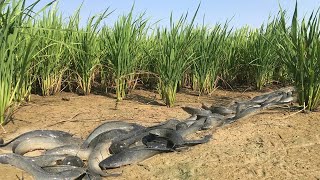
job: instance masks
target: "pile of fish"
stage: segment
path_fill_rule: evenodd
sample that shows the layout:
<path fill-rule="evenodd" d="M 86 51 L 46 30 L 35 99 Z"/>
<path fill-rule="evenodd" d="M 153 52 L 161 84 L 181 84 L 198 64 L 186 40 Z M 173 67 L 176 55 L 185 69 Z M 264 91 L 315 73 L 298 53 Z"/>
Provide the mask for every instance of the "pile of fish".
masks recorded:
<path fill-rule="evenodd" d="M 100 179 L 103 177 L 120 175 L 121 174 L 109 173 L 105 170 L 139 162 L 158 154 L 176 151 L 180 151 L 185 148 L 199 144 L 206 143 L 212 138 L 212 135 L 206 135 L 200 139 L 192 140 L 187 139 L 187 136 L 198 131 L 220 127 L 234 122 L 241 118 L 271 106 L 288 103 L 293 100 L 292 93 L 294 88 L 285 88 L 265 95 L 257 96 L 250 100 L 241 102 L 237 102 L 227 107 L 221 106 L 206 106 L 203 104 L 202 108 L 184 107 L 182 108 L 192 116 L 184 120 L 171 119 L 154 126 L 146 127 L 135 123 L 131 123 L 120 121 L 109 121 L 102 124 L 92 131 L 85 140 L 75 137 L 71 134 L 66 132 L 55 130 L 36 130 L 25 133 L 5 143 L 0 144 L 0 149 L 10 151 L 5 154 L 0 154 L 0 163 L 5 164 L 9 164 L 25 171 L 32 175 L 36 179 Z M 25 154 L 37 150 L 46 150 L 39 156 L 25 156 Z"/>

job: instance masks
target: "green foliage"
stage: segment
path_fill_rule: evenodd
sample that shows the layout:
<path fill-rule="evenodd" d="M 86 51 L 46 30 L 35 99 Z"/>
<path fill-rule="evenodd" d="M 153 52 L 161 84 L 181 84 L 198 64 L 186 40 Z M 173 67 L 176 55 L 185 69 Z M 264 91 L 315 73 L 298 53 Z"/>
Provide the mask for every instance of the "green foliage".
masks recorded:
<path fill-rule="evenodd" d="M 282 10 L 281 17 L 282 29 L 279 29 L 281 34 L 283 38 L 278 44 L 279 48 L 280 48 L 279 53 L 287 67 L 288 71 L 293 77 L 294 81 L 294 85 L 296 86 L 298 94 L 298 101 L 300 105 L 305 105 L 308 110 L 314 110 L 319 106 L 320 102 L 320 75 L 319 77 L 320 69 L 320 24 L 319 20 L 320 16 L 319 10 L 312 13 L 308 20 L 304 18 L 299 25 L 298 18 L 298 9 L 296 3 L 294 14 L 292 18 L 291 27 L 287 28 L 287 24 L 285 20 L 285 14 Z"/>
<path fill-rule="evenodd" d="M 40 85 L 42 95 L 45 96 L 51 95 L 60 92 L 62 79 L 64 73 L 67 69 L 70 63 L 70 61 L 64 57 L 67 49 L 63 43 L 65 39 L 65 34 L 62 16 L 61 14 L 58 14 L 58 9 L 56 8 L 57 2 L 48 12 L 45 11 L 42 15 L 42 19 L 36 21 L 35 26 L 37 29 L 36 34 L 40 39 L 37 49 L 38 53 L 36 57 L 37 67 L 38 80 Z"/>
<path fill-rule="evenodd" d="M 70 24 L 73 32 L 69 36 L 70 40 L 75 48 L 71 51 L 72 59 L 72 64 L 71 68 L 75 74 L 75 78 L 78 84 L 79 90 L 81 94 L 86 94 L 86 95 L 90 94 L 91 90 L 91 84 L 97 70 L 100 65 L 100 61 L 102 54 L 99 47 L 99 40 L 98 35 L 100 30 L 99 26 L 103 19 L 105 19 L 109 14 L 107 9 L 101 14 L 93 16 L 88 19 L 87 24 L 84 28 L 80 28 L 80 23 L 79 25 L 80 19 L 80 8 L 71 19 Z"/>
<path fill-rule="evenodd" d="M 178 21 L 174 22 L 171 14 L 169 27 L 150 27 L 144 13 L 134 17 L 133 6 L 129 13 L 120 17 L 112 27 L 101 24 L 111 13 L 107 10 L 101 13 L 90 17 L 84 26 L 80 26 L 80 14 L 81 6 L 68 20 L 63 20 L 55 2 L 50 10 L 45 11 L 53 2 L 45 6 L 37 13 L 32 12 L 38 1 L 27 7 L 24 0 L 16 1 L 5 0 L 0 3 L 0 124 L 8 120 L 14 109 L 19 103 L 30 98 L 31 90 L 38 93 L 39 88 L 44 96 L 55 94 L 65 87 L 62 82 L 69 82 L 69 87 L 77 88 L 78 92 L 85 95 L 90 94 L 94 81 L 104 85 L 110 83 L 116 90 L 117 100 L 122 100 L 130 90 L 134 88 L 139 79 L 141 83 L 150 83 L 150 87 L 157 85 L 159 93 L 167 106 L 172 107 L 175 101 L 177 90 L 188 83 L 201 94 L 209 94 L 217 87 L 217 79 L 222 79 L 231 86 L 244 85 L 253 85 L 259 90 L 271 82 L 279 80 L 286 83 L 293 83 L 297 87 L 299 104 L 307 106 L 309 110 L 313 110 L 320 105 L 320 38 L 319 11 L 314 12 L 310 17 L 299 22 L 297 16 L 298 11 L 296 7 L 291 23 L 286 22 L 285 12 L 281 10 L 278 15 L 257 29 L 246 27 L 235 30 L 229 28 L 227 22 L 225 25 L 217 24 L 212 27 L 193 25 L 200 5 L 189 23 L 188 14 L 182 15 Z M 155 78 L 149 79 L 150 75 Z"/>
<path fill-rule="evenodd" d="M 133 16 L 133 6 L 131 12 L 127 15 L 121 16 L 112 29 L 110 29 L 107 27 L 103 28 L 100 38 L 102 40 L 100 49 L 104 49 L 105 54 L 102 60 L 102 64 L 106 67 L 106 71 L 111 73 L 116 85 L 117 100 L 122 100 L 125 96 L 129 86 L 130 86 L 141 63 L 141 54 L 144 43 L 143 40 L 146 36 L 147 24 L 147 20 L 144 19 L 144 14 L 141 14 L 138 18 L 134 19 Z"/>
<path fill-rule="evenodd" d="M 32 78 L 33 78 L 32 73 L 33 66 L 32 60 L 36 53 L 36 47 L 40 40 L 27 28 L 23 25 L 31 25 L 31 20 L 30 15 L 33 8 L 39 1 L 32 4 L 27 8 L 24 0 L 16 1 L 5 0 L 0 2 L 0 95 L 0 124 L 6 123 L 16 105 L 17 105 L 23 100 L 28 98 L 31 90 Z"/>
<path fill-rule="evenodd" d="M 229 34 L 227 31 L 227 23 L 223 26 L 217 24 L 212 30 L 205 27 L 201 27 L 194 30 L 195 40 L 193 44 L 193 50 L 195 57 L 199 57 L 193 63 L 192 73 L 193 81 L 193 86 L 192 84 L 193 89 L 197 90 L 201 93 L 207 93 L 205 94 L 211 93 L 216 85 L 216 80 L 219 73 L 220 75 L 221 67 L 222 67 L 221 62 L 224 60 L 221 52 L 224 50 L 224 42 L 228 38 Z"/>
<path fill-rule="evenodd" d="M 165 27 L 162 31 L 159 27 L 157 30 L 156 40 L 157 48 L 155 56 L 156 63 L 155 66 L 155 71 L 159 76 L 159 82 L 158 86 L 162 98 L 165 102 L 167 106 L 171 107 L 174 105 L 178 84 L 181 80 L 184 73 L 194 60 L 194 54 L 192 51 L 192 44 L 194 43 L 195 35 L 192 31 L 193 31 L 193 23 L 199 8 L 199 6 L 192 20 L 190 25 L 186 25 L 187 15 L 180 17 L 179 21 L 175 24 L 172 19 L 172 14 L 170 17 L 170 29 L 166 28 Z"/>

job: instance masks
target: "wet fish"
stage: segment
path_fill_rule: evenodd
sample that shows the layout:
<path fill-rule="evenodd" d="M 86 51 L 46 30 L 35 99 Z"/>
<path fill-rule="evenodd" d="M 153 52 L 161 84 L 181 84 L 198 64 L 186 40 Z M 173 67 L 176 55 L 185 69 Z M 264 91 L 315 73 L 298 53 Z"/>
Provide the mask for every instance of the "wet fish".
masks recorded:
<path fill-rule="evenodd" d="M 98 144 L 103 141 L 108 140 L 113 140 L 125 134 L 128 134 L 128 131 L 123 130 L 119 129 L 112 129 L 114 130 L 107 131 L 100 134 L 91 141 L 88 146 L 93 148 Z"/>
<path fill-rule="evenodd" d="M 60 173 L 64 171 L 70 171 L 78 168 L 80 167 L 68 165 L 56 165 L 54 166 L 50 166 L 42 167 L 42 168 L 45 172 L 52 173 Z"/>
<path fill-rule="evenodd" d="M 115 129 L 119 129 L 129 131 L 136 129 L 140 129 L 144 127 L 143 126 L 133 123 L 129 123 L 121 121 L 109 121 L 111 122 L 106 122 L 102 124 L 92 131 L 88 137 L 86 139 L 81 146 L 81 148 L 87 148 L 92 140 L 100 134 L 104 132 L 109 131 Z"/>
<path fill-rule="evenodd" d="M 226 116 L 224 115 L 234 114 L 235 112 L 235 111 L 226 107 L 220 106 L 214 106 L 210 108 L 211 112 L 214 113 L 222 115 Z"/>
<path fill-rule="evenodd" d="M 91 173 L 98 174 L 102 176 L 108 176 L 108 174 L 101 170 L 100 166 L 99 168 L 99 163 L 103 160 L 109 156 L 110 156 L 109 150 L 108 150 L 111 144 L 111 140 L 107 140 L 101 142 L 94 148 L 89 157 L 88 162 L 88 169 Z"/>
<path fill-rule="evenodd" d="M 80 144 L 79 139 L 78 139 L 71 137 L 57 137 L 55 138 L 51 137 L 47 137 L 40 136 L 36 137 L 33 137 L 19 143 L 13 151 L 14 153 L 22 155 L 28 152 L 36 150 L 45 149 L 50 149 L 66 145 L 75 144 Z"/>
<path fill-rule="evenodd" d="M 181 123 L 179 122 L 181 121 L 174 119 L 170 119 L 172 120 L 168 120 L 158 125 L 153 126 L 136 131 L 131 132 L 118 138 L 114 139 L 109 149 L 112 154 L 114 154 L 118 153 L 123 150 L 127 148 L 131 145 L 138 142 L 139 141 L 141 141 L 144 136 L 148 135 L 150 130 L 160 128 L 165 128 L 176 129 L 177 124 Z"/>
<path fill-rule="evenodd" d="M 63 179 L 68 180 L 75 179 L 81 176 L 86 172 L 85 169 L 81 168 L 75 168 L 71 170 L 64 171 L 57 173 L 53 173 L 47 172 L 35 163 L 18 154 L 11 153 L 9 154 L 1 154 L 0 157 L 0 163 L 3 164 L 9 164 L 25 171 L 30 174 L 37 180 L 43 180 L 45 179 L 52 180 L 56 179 L 57 180 Z"/>
<path fill-rule="evenodd" d="M 11 152 L 14 147 L 21 142 L 33 137 L 39 136 L 46 137 L 54 137 L 52 138 L 61 137 L 72 137 L 73 135 L 69 133 L 63 131 L 53 130 L 35 130 L 33 131 L 27 132 L 22 134 L 7 142 L 3 144 L 0 144 L 0 148 L 6 150 L 10 150 Z"/>
<path fill-rule="evenodd" d="M 88 159 L 90 154 L 92 150 L 92 148 L 87 148 L 83 149 L 78 145 L 72 144 L 74 145 L 66 145 L 58 147 L 51 149 L 48 150 L 43 153 L 43 155 L 64 155 L 77 156 L 81 158 L 82 160 L 86 160 Z"/>
<path fill-rule="evenodd" d="M 201 129 L 204 125 L 205 122 L 208 117 L 202 117 L 198 120 L 197 120 L 186 129 L 177 130 L 178 133 L 183 137 L 185 137 L 190 134 L 197 132 L 198 130 L 202 130 Z"/>
<path fill-rule="evenodd" d="M 196 115 L 207 116 L 211 115 L 213 113 L 209 110 L 207 110 L 199 108 L 190 107 L 186 106 L 187 107 L 182 107 L 183 110 L 192 115 Z"/>
<path fill-rule="evenodd" d="M 122 151 L 117 154 L 114 154 L 100 162 L 99 165 L 101 169 L 108 169 L 115 168 L 126 165 L 137 163 L 149 158 L 164 151 L 163 150 L 146 148 L 145 146 L 137 146 L 139 147 L 129 148 L 131 149 L 126 149 Z"/>
<path fill-rule="evenodd" d="M 177 131 L 170 129 L 161 128 L 153 130 L 152 130 L 149 132 L 151 136 L 150 138 L 151 142 L 153 140 L 152 138 L 156 139 L 160 137 L 160 138 L 164 138 L 167 139 L 169 145 L 170 144 L 173 146 L 168 146 L 165 148 L 172 148 L 174 149 L 186 146 L 191 146 L 199 144 L 207 143 L 210 139 L 212 136 L 210 135 L 206 136 L 202 139 L 194 140 L 187 140 L 182 137 Z"/>
<path fill-rule="evenodd" d="M 61 165 L 66 165 L 79 167 L 83 167 L 84 165 L 84 163 L 80 157 L 76 156 L 68 156 L 66 157 L 61 161 Z"/>
<path fill-rule="evenodd" d="M 56 164 L 58 163 L 56 162 L 61 161 L 67 157 L 67 155 L 39 155 L 41 156 L 27 157 L 26 155 L 25 159 L 29 160 L 37 164 L 38 166 L 43 167 L 58 165 Z"/>

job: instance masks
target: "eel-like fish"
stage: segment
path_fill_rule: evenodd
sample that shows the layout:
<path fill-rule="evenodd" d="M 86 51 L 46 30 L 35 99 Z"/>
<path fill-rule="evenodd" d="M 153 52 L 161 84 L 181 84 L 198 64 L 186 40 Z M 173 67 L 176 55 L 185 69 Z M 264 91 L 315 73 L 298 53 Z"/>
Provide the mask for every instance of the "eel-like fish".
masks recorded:
<path fill-rule="evenodd" d="M 81 158 L 83 160 L 88 160 L 88 158 L 92 150 L 92 148 L 87 148 L 83 149 L 78 145 L 72 144 L 74 145 L 66 145 L 58 147 L 51 149 L 48 150 L 43 153 L 43 155 L 64 155 L 77 156 Z"/>
<path fill-rule="evenodd" d="M 172 148 L 174 149 L 186 146 L 191 146 L 199 144 L 207 143 L 210 139 L 212 136 L 213 135 L 208 135 L 201 139 L 197 140 L 186 140 L 175 130 L 163 128 L 159 128 L 159 129 L 152 130 L 149 132 L 151 136 L 150 139 L 152 141 L 155 139 L 159 138 L 163 138 L 167 139 L 168 143 L 168 144 L 172 144 L 172 146 L 168 146 L 165 148 Z"/>
<path fill-rule="evenodd" d="M 115 129 L 120 129 L 124 130 L 129 131 L 136 129 L 140 129 L 144 127 L 143 126 L 133 123 L 129 123 L 121 121 L 109 121 L 111 122 L 106 122 L 102 124 L 92 131 L 86 139 L 81 146 L 81 148 L 87 148 L 92 140 L 100 134 L 104 132 L 109 131 Z"/>
<path fill-rule="evenodd" d="M 102 169 L 107 169 L 116 168 L 124 165 L 133 164 L 139 162 L 140 162 L 164 151 L 164 150 L 157 149 L 151 148 L 147 148 L 144 146 L 139 146 L 137 147 L 126 149 L 122 151 L 117 154 L 114 154 L 100 162 L 99 165 L 101 168 Z"/>
<path fill-rule="evenodd" d="M 168 120 L 158 125 L 153 126 L 132 132 L 124 135 L 119 138 L 114 139 L 109 149 L 112 154 L 116 154 L 120 152 L 125 149 L 129 148 L 129 146 L 139 141 L 141 141 L 144 136 L 148 135 L 150 130 L 160 128 L 165 128 L 176 129 L 177 124 L 181 123 L 179 122 L 181 121 L 174 119 L 170 119 L 172 120 Z"/>
<path fill-rule="evenodd" d="M 89 157 L 88 162 L 88 168 L 89 172 L 96 174 L 98 174 L 102 176 L 108 176 L 108 174 L 101 170 L 100 166 L 99 168 L 99 163 L 103 160 L 109 156 L 110 156 L 110 154 L 108 150 L 111 144 L 111 142 L 110 140 L 106 140 L 101 142 L 94 148 Z"/>
<path fill-rule="evenodd" d="M 120 136 L 128 133 L 127 131 L 119 129 L 112 129 L 114 130 L 107 131 L 100 134 L 93 139 L 92 140 L 89 144 L 87 148 L 80 148 L 80 146 L 76 145 L 69 145 L 61 146 L 48 150 L 44 152 L 44 155 L 64 155 L 77 156 L 81 158 L 83 160 L 88 160 L 91 153 L 96 146 L 101 142 L 107 140 L 112 140 L 116 138 L 119 138 Z"/>
<path fill-rule="evenodd" d="M 79 167 L 83 167 L 84 165 L 84 163 L 80 157 L 76 156 L 68 156 L 66 157 L 61 161 L 61 165 L 66 165 Z"/>
<path fill-rule="evenodd" d="M 183 110 L 192 115 L 196 115 L 207 116 L 211 115 L 213 113 L 209 110 L 207 110 L 199 108 L 190 107 L 186 106 L 187 107 L 182 107 Z"/>
<path fill-rule="evenodd" d="M 47 172 L 35 163 L 29 160 L 28 160 L 23 156 L 17 154 L 11 153 L 9 154 L 1 154 L 0 157 L 0 163 L 3 164 L 9 164 L 25 171 L 30 174 L 37 180 L 42 180 L 46 179 L 51 180 L 58 180 L 62 179 L 67 180 L 75 179 L 81 176 L 86 172 L 85 169 L 81 168 L 75 168 L 71 170 L 64 171 L 57 173 L 53 173 Z"/>
<path fill-rule="evenodd" d="M 22 155 L 26 153 L 34 150 L 45 149 L 50 149 L 66 145 L 77 144 L 81 143 L 80 142 L 79 139 L 71 137 L 57 137 L 55 138 L 51 137 L 47 137 L 40 136 L 36 137 L 33 137 L 19 143 L 13 151 L 14 153 Z"/>
<path fill-rule="evenodd" d="M 53 130 L 35 130 L 33 131 L 27 132 L 22 134 L 7 142 L 3 144 L 0 144 L 0 148 L 6 150 L 12 151 L 12 150 L 15 146 L 21 142 L 33 137 L 39 136 L 46 137 L 54 137 L 52 138 L 61 137 L 72 137 L 73 135 L 69 133 L 63 131 Z"/>
<path fill-rule="evenodd" d="M 25 159 L 29 160 L 37 164 L 38 166 L 43 167 L 52 166 L 57 165 L 57 162 L 60 161 L 64 160 L 67 156 L 68 155 L 41 155 L 39 156 L 29 157 L 25 156 Z"/>

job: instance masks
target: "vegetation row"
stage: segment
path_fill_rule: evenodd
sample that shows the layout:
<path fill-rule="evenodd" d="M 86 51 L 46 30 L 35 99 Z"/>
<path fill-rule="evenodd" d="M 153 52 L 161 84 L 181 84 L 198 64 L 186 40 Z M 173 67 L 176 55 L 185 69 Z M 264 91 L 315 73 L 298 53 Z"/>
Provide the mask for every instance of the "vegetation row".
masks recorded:
<path fill-rule="evenodd" d="M 239 29 L 233 29 L 227 23 L 217 24 L 211 27 L 194 23 L 200 5 L 192 16 L 182 15 L 178 21 L 174 21 L 171 14 L 169 27 L 162 27 L 151 24 L 145 14 L 133 15 L 134 8 L 127 14 L 122 16 L 111 26 L 103 25 L 104 20 L 113 12 L 108 9 L 100 14 L 89 17 L 85 26 L 80 25 L 80 8 L 66 20 L 59 11 L 57 3 L 50 3 L 37 12 L 33 11 L 39 0 L 27 7 L 25 0 L 5 0 L 0 2 L 0 123 L 7 122 L 14 110 L 21 102 L 28 101 L 31 93 L 37 93 L 47 97 L 65 90 L 70 90 L 79 94 L 88 95 L 96 84 L 116 93 L 117 100 L 121 100 L 138 84 L 142 84 L 146 87 L 158 90 L 164 102 L 170 107 L 174 105 L 177 90 L 183 87 L 188 87 L 199 92 L 199 95 L 212 93 L 218 85 L 233 87 L 243 85 L 249 85 L 259 89 L 273 82 L 277 82 L 294 85 L 297 90 L 299 104 L 313 110 L 318 107 L 320 100 L 320 15 L 319 11 L 315 11 L 308 17 L 298 20 L 297 3 L 293 16 L 287 18 L 285 11 L 281 9 L 277 15 L 271 18 L 259 28 L 244 27 Z"/>

